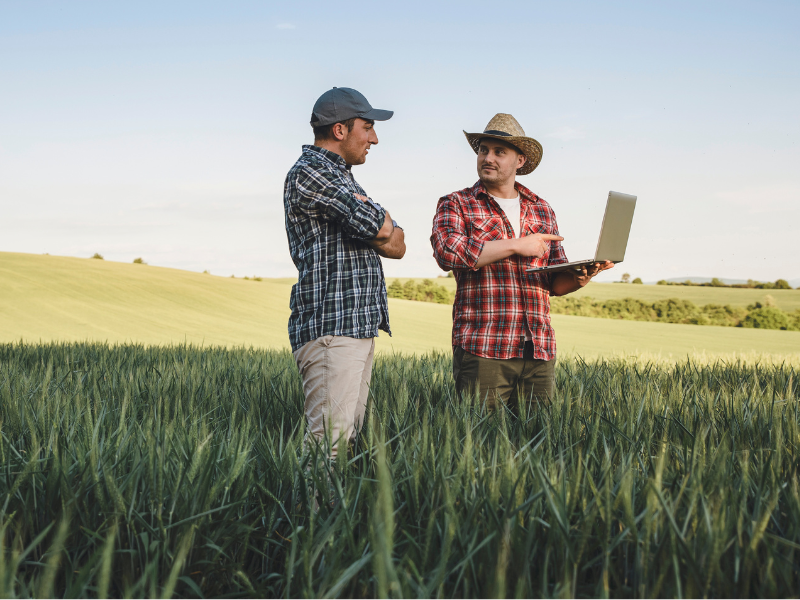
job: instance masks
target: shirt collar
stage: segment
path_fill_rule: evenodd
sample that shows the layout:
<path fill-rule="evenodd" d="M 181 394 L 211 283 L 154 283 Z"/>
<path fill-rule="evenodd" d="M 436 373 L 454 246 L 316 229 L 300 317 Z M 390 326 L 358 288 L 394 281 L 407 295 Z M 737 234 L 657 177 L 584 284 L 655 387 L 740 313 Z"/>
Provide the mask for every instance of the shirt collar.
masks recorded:
<path fill-rule="evenodd" d="M 312 145 L 303 145 L 303 153 L 309 155 L 323 161 L 328 162 L 341 169 L 350 171 L 350 165 L 347 165 L 343 158 L 340 155 L 326 149 Z"/>
<path fill-rule="evenodd" d="M 527 188 L 518 182 L 515 182 L 515 188 L 520 196 L 520 202 L 527 201 L 537 203 L 538 201 L 538 196 L 537 196 Z M 489 195 L 482 181 L 478 180 L 472 188 L 473 195 L 477 198 L 482 194 L 488 200 Z"/>

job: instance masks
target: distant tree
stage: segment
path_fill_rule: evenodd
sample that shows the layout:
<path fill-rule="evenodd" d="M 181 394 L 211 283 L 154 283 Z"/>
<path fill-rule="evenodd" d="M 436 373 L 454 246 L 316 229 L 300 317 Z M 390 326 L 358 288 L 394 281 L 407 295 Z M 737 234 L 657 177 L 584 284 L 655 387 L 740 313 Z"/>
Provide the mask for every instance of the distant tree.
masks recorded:
<path fill-rule="evenodd" d="M 144 258 L 138 257 L 140 258 L 136 258 L 133 260 L 133 264 L 148 264 L 142 259 Z"/>
<path fill-rule="evenodd" d="M 668 285 L 668 283 L 667 281 L 662 279 L 657 282 L 657 285 Z"/>
<path fill-rule="evenodd" d="M 622 283 L 630 283 L 630 277 L 631 277 L 629 273 L 624 273 L 621 278 Z"/>
<path fill-rule="evenodd" d="M 431 279 L 424 279 L 417 287 L 417 295 L 416 299 L 420 301 L 432 302 L 444 304 L 450 304 L 453 300 L 449 291 L 443 286 L 436 284 Z"/>
<path fill-rule="evenodd" d="M 417 300 L 417 286 L 413 280 L 408 280 L 403 287 L 403 297 L 408 300 Z"/>
<path fill-rule="evenodd" d="M 775 289 L 792 289 L 788 282 L 784 279 L 779 279 L 775 281 L 774 285 Z"/>
<path fill-rule="evenodd" d="M 641 278 L 640 277 L 636 277 L 632 282 L 632 284 L 643 284 L 643 282 Z"/>
<path fill-rule="evenodd" d="M 454 270 L 453 272 L 452 270 L 447 272 L 446 277 L 450 278 L 454 278 Z"/>
<path fill-rule="evenodd" d="M 760 306 L 750 311 L 741 323 L 741 326 L 745 328 L 753 328 L 774 329 L 787 330 L 790 326 L 790 321 L 788 315 L 784 312 L 777 308 L 768 306 Z"/>
<path fill-rule="evenodd" d="M 95 253 L 91 258 L 93 259 L 104 260 L 104 258 L 101 254 L 97 253 Z"/>
<path fill-rule="evenodd" d="M 698 311 L 698 307 L 690 301 L 676 298 L 670 298 L 653 302 L 652 307 L 658 317 L 659 320 L 672 323 L 688 323 L 690 318 L 696 315 Z"/>
<path fill-rule="evenodd" d="M 727 287 L 725 283 L 724 283 L 718 278 L 714 277 L 709 284 L 713 287 Z"/>
<path fill-rule="evenodd" d="M 389 298 L 397 298 L 401 299 L 405 298 L 403 286 L 398 279 L 395 279 L 389 286 L 387 289 L 387 294 Z"/>

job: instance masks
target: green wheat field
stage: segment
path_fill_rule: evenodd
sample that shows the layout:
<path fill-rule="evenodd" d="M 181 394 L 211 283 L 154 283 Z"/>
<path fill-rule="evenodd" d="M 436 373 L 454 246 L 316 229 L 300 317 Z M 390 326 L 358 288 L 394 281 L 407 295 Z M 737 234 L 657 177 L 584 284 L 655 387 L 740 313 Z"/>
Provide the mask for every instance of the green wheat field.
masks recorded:
<path fill-rule="evenodd" d="M 447 354 L 377 356 L 368 420 L 353 451 L 332 465 L 321 459 L 317 447 L 303 447 L 302 390 L 288 351 L 78 344 L 0 345 L 0 595 L 11 597 L 390 597 L 685 597 L 790 597 L 800 589 L 800 411 L 796 368 L 778 364 L 680 362 L 669 366 L 610 360 L 561 360 L 557 370 L 557 396 L 549 407 L 486 415 L 479 401 L 455 399 Z"/>
<path fill-rule="evenodd" d="M 800 390 L 800 333 L 567 317 L 554 320 L 560 347 L 555 398 L 550 405 L 487 414 L 479 398 L 456 399 L 450 371 L 449 306 L 398 300 L 389 302 L 395 336 L 380 337 L 366 422 L 356 443 L 333 464 L 324 459 L 324 449 L 304 442 L 301 380 L 285 342 L 289 280 L 253 281 L 95 260 L 0 253 L 0 597 L 796 597 L 800 588 Z"/>

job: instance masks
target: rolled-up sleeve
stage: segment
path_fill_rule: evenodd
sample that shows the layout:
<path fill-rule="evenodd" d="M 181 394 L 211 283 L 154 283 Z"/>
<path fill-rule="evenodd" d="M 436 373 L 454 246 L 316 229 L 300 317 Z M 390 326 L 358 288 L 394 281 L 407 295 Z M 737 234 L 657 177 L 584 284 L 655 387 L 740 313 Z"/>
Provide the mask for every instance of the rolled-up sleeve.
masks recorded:
<path fill-rule="evenodd" d="M 457 201 L 450 197 L 443 197 L 439 201 L 433 223 L 431 239 L 434 257 L 441 269 L 445 271 L 456 269 L 473 269 L 477 263 L 483 250 L 484 242 L 470 238 L 467 234 L 467 225 Z"/>
<path fill-rule="evenodd" d="M 323 171 L 305 168 L 300 173 L 296 182 L 298 196 L 297 207 L 304 212 L 321 220 L 336 223 L 347 236 L 353 239 L 366 240 L 375 238 L 383 225 L 386 213 L 384 209 L 373 204 L 356 199 L 353 192 L 333 177 Z"/>

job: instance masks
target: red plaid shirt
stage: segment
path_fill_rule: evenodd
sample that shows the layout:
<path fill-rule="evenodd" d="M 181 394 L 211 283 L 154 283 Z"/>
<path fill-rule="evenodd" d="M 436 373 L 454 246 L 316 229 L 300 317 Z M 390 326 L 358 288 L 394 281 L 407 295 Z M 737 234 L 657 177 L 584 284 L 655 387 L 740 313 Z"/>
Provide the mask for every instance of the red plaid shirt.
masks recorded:
<path fill-rule="evenodd" d="M 431 240 L 436 261 L 444 271 L 453 270 L 458 284 L 453 312 L 452 343 L 470 353 L 486 358 L 506 359 L 524 356 L 525 323 L 531 333 L 536 359 L 550 360 L 556 357 L 555 331 L 551 328 L 549 299 L 552 275 L 527 273 L 525 268 L 568 262 L 560 242 L 550 242 L 550 250 L 542 259 L 515 255 L 479 269 L 474 269 L 486 241 L 514 238 L 512 227 L 503 210 L 487 193 L 480 180 L 473 186 L 440 198 L 434 219 Z M 515 183 L 520 199 L 522 223 L 520 237 L 536 233 L 559 234 L 554 212 L 548 203 L 520 184 Z"/>

